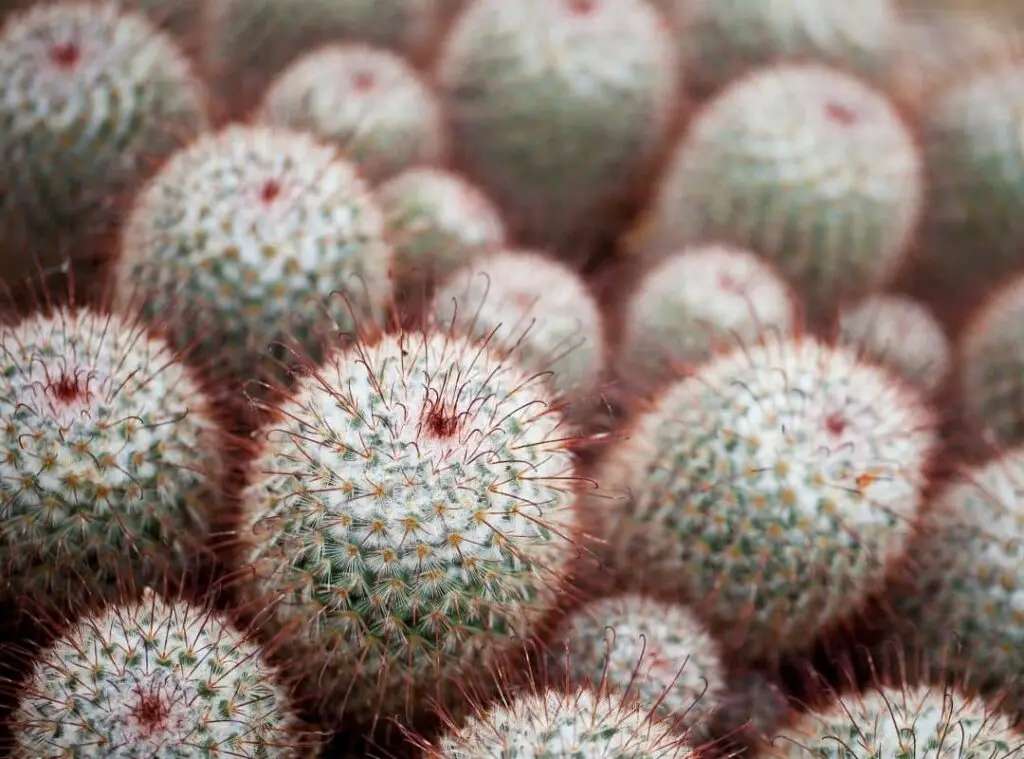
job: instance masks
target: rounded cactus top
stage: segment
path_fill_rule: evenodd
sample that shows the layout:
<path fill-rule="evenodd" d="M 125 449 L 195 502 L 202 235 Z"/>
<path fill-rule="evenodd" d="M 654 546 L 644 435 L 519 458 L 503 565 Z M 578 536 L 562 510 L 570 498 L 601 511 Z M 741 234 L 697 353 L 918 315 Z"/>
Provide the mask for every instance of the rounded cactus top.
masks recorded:
<path fill-rule="evenodd" d="M 263 437 L 262 449 L 250 468 L 241 533 L 246 539 L 245 557 L 254 568 L 259 584 L 276 602 L 277 620 L 282 624 L 299 621 L 304 639 L 353 656 L 336 656 L 400 699 L 407 694 L 404 685 L 420 685 L 476 659 L 493 644 L 505 644 L 551 607 L 571 556 L 578 520 L 573 482 L 576 465 L 561 412 L 554 407 L 546 383 L 479 343 L 440 332 L 391 334 L 377 342 L 337 352 L 300 384 Z M 346 708 L 359 709 L 354 691 Z M 373 709 L 380 704 L 376 693 L 369 693 Z"/>
<path fill-rule="evenodd" d="M 565 620 L 559 634 L 560 645 L 554 647 L 553 654 L 560 658 L 572 681 L 578 685 L 605 686 L 657 709 L 667 717 L 692 724 L 715 709 L 725 692 L 725 672 L 718 645 L 688 608 L 682 605 L 665 603 L 634 594 L 628 594 L 591 602 Z"/>
<path fill-rule="evenodd" d="M 279 75 L 266 94 L 260 112 L 260 119 L 265 122 L 310 132 L 337 145 L 346 156 L 358 164 L 366 177 L 378 182 L 412 165 L 433 163 L 442 159 L 445 148 L 446 129 L 439 100 L 408 62 L 396 53 L 361 44 L 331 45 L 308 53 Z"/>
<path fill-rule="evenodd" d="M 911 757 L 918 759 L 989 759 L 1012 756 L 1024 746 L 1024 734 L 1012 727 L 1010 721 L 982 701 L 939 687 L 912 686 L 896 687 L 889 686 L 859 695 L 840 696 L 832 707 L 819 711 L 812 711 L 800 716 L 790 728 L 773 737 L 765 753 L 785 759 L 846 759 L 850 757 Z"/>
<path fill-rule="evenodd" d="M 478 339 L 490 338 L 512 352 L 513 357 L 534 371 L 549 372 L 559 393 L 570 394 L 591 389 L 600 379 L 604 366 L 605 343 L 602 316 L 596 301 L 583 280 L 565 264 L 535 251 L 506 249 L 473 261 L 450 278 L 436 293 L 433 306 L 434 317 L 440 325 L 468 332 Z"/>
<path fill-rule="evenodd" d="M 811 643 L 814 635 L 840 620 L 880 586 L 889 571 L 900 565 L 919 521 L 927 469 L 936 443 L 935 416 L 916 391 L 884 370 L 858 360 L 856 352 L 807 337 L 765 336 L 761 343 L 721 355 L 670 386 L 635 423 L 627 441 L 614 450 L 606 464 L 601 484 L 633 494 L 609 528 L 617 544 L 631 546 L 620 534 L 637 528 L 651 540 L 647 566 L 653 581 L 703 601 L 695 607 L 729 646 L 742 646 L 744 655 L 766 657 Z"/>
<path fill-rule="evenodd" d="M 36 662 L 12 719 L 16 757 L 20 759 L 80 753 L 117 759 L 130 759 L 159 756 L 171 758 L 226 754 L 253 759 L 299 757 L 300 747 L 311 739 L 300 734 L 299 721 L 279 672 L 267 662 L 259 648 L 217 615 L 182 602 L 169 603 L 148 589 L 140 602 L 112 607 L 102 613 L 77 620 Z"/>
<path fill-rule="evenodd" d="M 577 759 L 691 759 L 696 753 L 664 724 L 653 720 L 639 704 L 620 701 L 615 695 L 601 695 L 589 689 L 580 689 L 567 694 L 549 690 L 510 699 L 471 719 L 463 726 L 442 737 L 436 748 L 427 754 L 435 759 L 532 759 L 536 757 L 573 757 Z"/>

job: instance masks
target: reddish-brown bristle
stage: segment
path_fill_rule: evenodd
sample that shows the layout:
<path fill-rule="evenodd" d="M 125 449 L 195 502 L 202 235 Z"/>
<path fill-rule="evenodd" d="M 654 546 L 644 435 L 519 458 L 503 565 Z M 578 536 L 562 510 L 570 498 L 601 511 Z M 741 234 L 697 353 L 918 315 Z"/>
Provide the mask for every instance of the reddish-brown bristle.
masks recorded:
<path fill-rule="evenodd" d="M 83 397 L 86 393 L 86 383 L 79 377 L 77 373 L 73 374 L 63 373 L 59 379 L 50 386 L 52 394 L 55 400 L 62 403 L 70 403 Z"/>
<path fill-rule="evenodd" d="M 68 69 L 72 68 L 77 64 L 81 57 L 81 52 L 79 46 L 72 42 L 67 42 L 56 45 L 50 50 L 50 57 L 51 61 L 60 68 Z"/>
<path fill-rule="evenodd" d="M 841 413 L 834 412 L 829 414 L 825 421 L 825 425 L 828 432 L 833 435 L 840 435 L 845 431 L 847 424 L 847 420 Z"/>
<path fill-rule="evenodd" d="M 137 700 L 132 712 L 132 715 L 143 734 L 150 734 L 162 729 L 170 711 L 169 707 L 164 702 L 159 693 L 149 691 L 143 692 L 140 687 L 137 691 Z"/>
<path fill-rule="evenodd" d="M 260 189 L 260 200 L 264 203 L 271 203 L 278 197 L 281 191 L 280 183 L 274 180 L 267 180 Z"/>
<path fill-rule="evenodd" d="M 427 432 L 432 436 L 438 438 L 449 438 L 454 436 L 458 429 L 458 416 L 453 408 L 448 410 L 443 403 L 437 403 L 431 407 L 426 416 L 425 425 Z"/>

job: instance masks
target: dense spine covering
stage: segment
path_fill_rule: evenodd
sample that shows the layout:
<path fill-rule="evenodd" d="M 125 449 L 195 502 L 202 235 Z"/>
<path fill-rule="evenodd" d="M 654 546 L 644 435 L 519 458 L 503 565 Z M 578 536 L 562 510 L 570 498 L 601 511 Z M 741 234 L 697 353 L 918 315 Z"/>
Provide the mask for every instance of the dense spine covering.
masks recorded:
<path fill-rule="evenodd" d="M 304 379 L 265 431 L 243 495 L 243 558 L 255 575 L 253 593 L 273 603 L 270 625 L 289 629 L 324 693 L 323 716 L 329 723 L 349 714 L 356 719 L 402 712 L 433 699 L 459 698 L 455 678 L 475 675 L 497 656 L 529 637 L 533 624 L 551 609 L 564 582 L 566 565 L 576 554 L 575 460 L 567 441 L 568 430 L 543 381 L 502 358 L 487 345 L 439 332 L 392 335 L 336 353 Z"/>
<path fill-rule="evenodd" d="M 81 595 L 98 596 L 104 583 L 142 582 L 153 570 L 181 571 L 209 532 L 223 484 L 223 438 L 209 401 L 188 368 L 179 363 L 166 343 L 121 318 L 88 311 L 61 311 L 51 315 L 37 315 L 12 326 L 0 326 L 0 416 L 3 420 L 3 452 L 0 458 L 0 563 L 6 592 L 23 595 L 27 601 L 66 607 Z"/>

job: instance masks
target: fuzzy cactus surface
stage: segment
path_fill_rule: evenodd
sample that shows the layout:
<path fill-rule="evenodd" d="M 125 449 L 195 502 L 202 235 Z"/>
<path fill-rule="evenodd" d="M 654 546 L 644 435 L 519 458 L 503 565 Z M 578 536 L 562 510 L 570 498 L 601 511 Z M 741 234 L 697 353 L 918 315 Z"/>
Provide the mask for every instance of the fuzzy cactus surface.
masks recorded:
<path fill-rule="evenodd" d="M 576 461 L 567 441 L 570 432 L 545 383 L 480 343 L 445 333 L 406 332 L 337 352 L 302 382 L 266 428 L 243 495 L 243 559 L 255 576 L 252 592 L 272 604 L 269 626 L 289 630 L 324 694 L 323 718 L 328 721 L 402 713 L 435 698 L 443 705 L 454 696 L 453 678 L 469 676 L 528 635 L 563 590 L 566 564 L 576 555 Z"/>
<path fill-rule="evenodd" d="M 488 339 L 503 347 L 527 369 L 549 373 L 557 391 L 566 396 L 588 392 L 601 380 L 605 361 L 605 341 L 601 311 L 583 279 L 565 264 L 535 251 L 507 249 L 471 262 L 437 290 L 433 305 L 433 315 L 438 325 L 467 333 L 478 339 Z"/>
<path fill-rule="evenodd" d="M 831 307 L 838 296 L 854 297 L 883 285 L 896 274 L 919 223 L 924 193 L 921 153 L 905 121 L 884 94 L 843 71 L 816 64 L 793 63 L 758 69 L 729 85 L 694 117 L 669 161 L 652 207 L 649 229 L 639 244 L 653 258 L 692 245 L 710 241 L 742 247 L 760 254 L 803 291 L 812 312 Z"/>
<path fill-rule="evenodd" d="M 206 136 L 173 157 L 137 198 L 122 232 L 120 257 L 115 261 L 116 296 L 120 305 L 138 305 L 145 317 L 163 324 L 178 345 L 207 360 L 211 369 L 235 379 L 274 376 L 280 364 L 291 365 L 298 359 L 318 360 L 323 340 L 333 329 L 349 332 L 380 319 L 391 298 L 391 248 L 385 241 L 384 215 L 355 166 L 308 134 L 270 127 L 236 125 Z"/>
<path fill-rule="evenodd" d="M 565 694 L 550 690 L 510 699 L 471 719 L 463 726 L 443 736 L 436 746 L 424 752 L 431 759 L 532 759 L 538 757 L 571 757 L 578 759 L 691 759 L 696 753 L 669 730 L 665 724 L 652 719 L 639 704 L 623 702 L 611 695 L 597 693 L 587 688 Z"/>
<path fill-rule="evenodd" d="M 458 18 L 441 51 L 435 74 L 453 127 L 452 144 L 460 167 L 500 204 L 527 246 L 550 247 L 577 238 L 584 228 L 592 228 L 601 211 L 633 181 L 663 143 L 669 127 L 678 87 L 678 66 L 672 36 L 660 14 L 644 0 L 524 0 L 512 4 L 501 0 L 472 0 Z"/>
<path fill-rule="evenodd" d="M 439 162 L 445 154 L 446 126 L 438 98 L 411 65 L 395 52 L 360 44 L 329 46 L 306 54 L 278 76 L 265 95 L 258 117 L 264 123 L 309 132 L 337 146 L 348 159 L 358 164 L 365 178 L 374 182 L 382 181 L 409 167 Z"/>
<path fill-rule="evenodd" d="M 222 490 L 224 436 L 214 417 L 212 403 L 192 374 L 165 342 L 123 318 L 87 311 L 64 310 L 0 327 L 0 416 L 3 420 L 3 453 L 0 457 L 0 562 L 3 593 L 64 608 L 82 594 L 99 595 L 102 584 L 145 580 L 149 572 L 183 568 L 208 534 Z"/>
<path fill-rule="evenodd" d="M 0 31 L 0 176 L 0 279 L 9 285 L 63 263 L 66 259 L 92 257 L 90 243 L 109 229 L 115 213 L 139 184 L 155 170 L 157 163 L 207 127 L 205 93 L 182 51 L 141 13 L 124 9 L 119 2 L 62 1 L 41 3 L 7 18 Z"/>
<path fill-rule="evenodd" d="M 621 339 L 616 366 L 624 376 L 643 386 L 671 379 L 681 367 L 705 361 L 723 347 L 754 344 L 763 333 L 789 334 L 796 320 L 796 303 L 787 285 L 768 264 L 749 251 L 722 245 L 699 245 L 668 256 L 649 269 L 629 297 L 623 314 Z"/>
<path fill-rule="evenodd" d="M 603 533 L 621 562 L 634 563 L 643 556 L 646 583 L 659 594 L 672 592 L 690 601 L 722 643 L 750 660 L 770 660 L 784 652 L 797 651 L 844 619 L 906 561 L 906 549 L 924 505 L 922 490 L 937 437 L 934 415 L 917 392 L 882 369 L 860 361 L 854 351 L 807 337 L 766 337 L 762 343 L 723 354 L 667 387 L 625 434 L 627 440 L 612 450 L 596 477 L 610 495 L 630 496 L 607 505 Z"/>
<path fill-rule="evenodd" d="M 260 648 L 218 615 L 184 602 L 169 602 L 147 589 L 139 602 L 109 607 L 106 611 L 79 619 L 36 660 L 12 719 L 15 759 L 65 756 L 134 759 L 228 756 L 250 759 L 292 759 L 313 755 L 316 738 L 302 729 L 281 672 L 267 662 Z"/>

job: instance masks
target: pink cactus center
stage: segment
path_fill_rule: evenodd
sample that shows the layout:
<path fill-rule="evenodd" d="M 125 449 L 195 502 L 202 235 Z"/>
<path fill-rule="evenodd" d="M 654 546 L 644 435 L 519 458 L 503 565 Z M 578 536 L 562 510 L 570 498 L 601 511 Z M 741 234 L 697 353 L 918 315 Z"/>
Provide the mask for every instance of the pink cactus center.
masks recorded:
<path fill-rule="evenodd" d="M 828 415 L 825 420 L 825 428 L 832 436 L 839 436 L 844 432 L 847 426 L 847 420 L 841 413 L 833 412 Z"/>
<path fill-rule="evenodd" d="M 81 57 L 81 51 L 78 45 L 73 42 L 65 42 L 54 46 L 50 51 L 50 58 L 53 63 L 60 68 L 67 69 L 73 68 L 79 61 Z"/>
<path fill-rule="evenodd" d="M 431 437 L 444 439 L 453 437 L 457 433 L 459 419 L 454 407 L 450 408 L 441 401 L 430 405 L 425 421 L 426 430 Z"/>
<path fill-rule="evenodd" d="M 169 707 L 164 702 L 159 693 L 149 692 L 139 692 L 137 700 L 132 711 L 132 715 L 141 734 L 146 735 L 152 734 L 166 727 L 166 723 L 170 713 Z"/>
<path fill-rule="evenodd" d="M 280 195 L 281 187 L 280 183 L 275 180 L 267 180 L 260 189 L 259 197 L 263 203 L 270 204 Z"/>
<path fill-rule="evenodd" d="M 372 72 L 364 71 L 359 71 L 354 74 L 351 79 L 353 89 L 358 92 L 364 93 L 373 90 L 376 84 L 375 78 Z"/>
<path fill-rule="evenodd" d="M 597 10 L 597 0 L 567 0 L 567 6 L 570 13 L 577 16 L 586 16 L 591 14 Z"/>
<path fill-rule="evenodd" d="M 78 373 L 72 374 L 63 373 L 59 379 L 50 385 L 50 391 L 53 398 L 56 402 L 63 404 L 70 404 L 85 397 L 87 393 L 86 382 L 82 379 Z"/>
<path fill-rule="evenodd" d="M 851 108 L 840 103 L 832 101 L 825 105 L 825 113 L 827 118 L 831 121 L 842 126 L 850 126 L 857 122 L 858 117 L 855 111 Z"/>
<path fill-rule="evenodd" d="M 731 293 L 739 295 L 743 294 L 744 290 L 740 282 L 730 274 L 721 274 L 718 279 L 718 284 L 721 290 L 725 292 Z"/>

